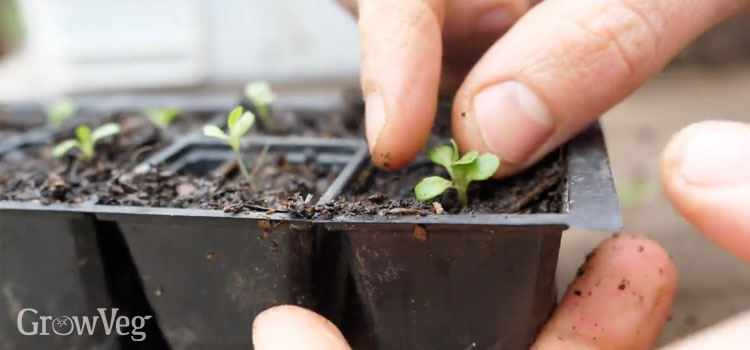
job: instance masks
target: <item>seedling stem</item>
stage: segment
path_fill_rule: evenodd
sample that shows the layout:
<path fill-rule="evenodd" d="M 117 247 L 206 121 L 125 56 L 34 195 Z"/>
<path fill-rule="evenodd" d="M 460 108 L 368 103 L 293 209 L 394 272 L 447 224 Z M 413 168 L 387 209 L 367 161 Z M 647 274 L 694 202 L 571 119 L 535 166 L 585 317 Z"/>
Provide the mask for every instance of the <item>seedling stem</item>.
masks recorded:
<path fill-rule="evenodd" d="M 214 125 L 205 125 L 203 131 L 204 135 L 220 139 L 226 142 L 232 149 L 241 174 L 252 188 L 254 187 L 254 177 L 263 161 L 268 150 L 266 145 L 252 171 L 249 173 L 242 156 L 240 138 L 246 134 L 253 125 L 255 121 L 255 117 L 253 113 L 249 111 L 243 111 L 243 107 L 239 106 L 232 111 L 228 117 L 227 124 L 229 133 L 227 134 L 218 127 Z"/>

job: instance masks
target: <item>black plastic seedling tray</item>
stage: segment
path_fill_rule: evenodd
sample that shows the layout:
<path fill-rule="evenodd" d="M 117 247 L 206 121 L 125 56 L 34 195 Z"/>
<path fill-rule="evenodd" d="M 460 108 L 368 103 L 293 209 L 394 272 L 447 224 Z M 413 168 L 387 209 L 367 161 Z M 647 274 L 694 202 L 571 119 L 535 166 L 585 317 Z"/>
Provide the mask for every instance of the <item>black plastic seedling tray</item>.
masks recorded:
<path fill-rule="evenodd" d="M 0 202 L 0 287 L 4 295 L 0 301 L 0 349 L 97 348 L 113 349 L 117 339 L 98 333 L 94 336 L 57 336 L 48 328 L 49 335 L 23 336 L 18 329 L 18 316 L 22 309 L 33 309 L 40 314 L 25 313 L 21 323 L 25 331 L 34 331 L 34 323 L 41 328 L 39 316 L 48 315 L 54 318 L 65 316 L 95 316 L 98 308 L 110 308 L 114 307 L 107 291 L 105 265 L 100 252 L 100 240 L 103 234 L 92 215 L 79 208 L 57 207 L 44 207 L 37 204 Z M 48 321 L 46 327 L 52 327 Z"/>
<path fill-rule="evenodd" d="M 120 342 L 129 343 L 125 337 L 107 336 L 98 331 L 95 336 L 24 336 L 17 329 L 18 307 L 32 307 L 41 312 L 55 316 L 95 316 L 98 308 L 119 308 L 121 314 L 136 315 L 152 314 L 141 283 L 141 277 L 133 265 L 122 232 L 112 221 L 101 221 L 96 219 L 97 210 L 90 201 L 79 205 L 41 205 L 37 203 L 0 202 L 0 286 L 6 298 L 0 298 L 0 309 L 12 311 L 0 314 L 0 349 L 57 348 L 109 349 L 118 347 Z M 59 128 L 45 126 L 44 106 L 49 102 L 44 101 L 18 104 L 1 105 L 4 121 L 12 128 L 4 131 L 0 139 L 0 159 L 13 151 L 52 143 L 56 134 L 69 132 L 79 123 L 94 125 L 118 115 L 139 112 L 149 108 L 176 107 L 191 113 L 214 114 L 227 114 L 237 100 L 235 95 L 121 95 L 102 97 L 86 97 L 77 99 L 78 113 Z M 157 327 L 150 326 L 148 341 L 135 346 L 157 346 L 166 344 Z M 282 98 L 279 105 L 285 108 L 297 109 L 308 103 L 310 99 Z M 339 108 L 342 102 L 329 99 L 324 104 L 331 108 Z M 244 337 L 249 344 L 249 334 L 243 330 L 235 336 Z M 170 288 L 171 293 L 191 289 L 187 285 L 183 288 Z M 32 327 L 33 318 L 28 318 L 23 325 Z M 246 288 L 251 288 L 256 284 L 252 279 Z M 294 227 L 313 225 L 308 222 Z M 317 106 L 315 110 L 322 111 L 325 107 Z"/>
<path fill-rule="evenodd" d="M 348 267 L 340 270 L 339 279 L 349 278 L 353 284 L 342 326 L 355 349 L 528 349 L 537 333 L 556 303 L 554 280 L 562 231 L 572 226 L 600 229 L 616 229 L 622 225 L 602 133 L 597 124 L 569 143 L 565 149 L 568 169 L 561 213 L 547 214 L 470 214 L 393 217 L 375 216 L 337 217 L 323 224 L 329 235 L 340 236 L 342 249 L 339 262 Z M 339 280 L 338 285 L 343 286 L 346 282 Z M 348 295 L 339 289 L 338 295 Z"/>
<path fill-rule="evenodd" d="M 93 336 L 56 336 L 52 329 L 47 329 L 48 335 L 25 336 L 18 330 L 18 316 L 22 309 L 32 309 L 39 314 L 26 311 L 20 323 L 25 331 L 33 331 L 36 322 L 37 332 L 42 333 L 39 317 L 45 315 L 55 318 L 65 316 L 95 316 L 98 308 L 110 308 L 115 307 L 107 290 L 107 274 L 101 248 L 102 231 L 91 213 L 84 210 L 85 206 L 44 206 L 34 203 L 0 202 L 0 287 L 6 296 L 0 299 L 0 310 L 9 310 L 0 314 L 0 349 L 71 348 L 114 348 L 118 342 L 116 338 L 100 333 Z M 0 162 L 13 151 L 50 143 L 52 129 L 42 127 L 25 133 L 17 132 L 0 143 Z M 11 109 L 13 118 L 44 119 L 41 110 L 25 105 Z M 48 322 L 45 327 L 53 326 Z"/>
<path fill-rule="evenodd" d="M 274 305 L 293 304 L 315 309 L 326 295 L 321 295 L 316 276 L 325 272 L 316 270 L 317 233 L 313 222 L 292 217 L 286 213 L 251 212 L 237 215 L 215 210 L 97 206 L 95 210 L 97 219 L 123 235 L 142 279 L 145 292 L 168 342 L 178 349 L 233 348 L 251 348 L 250 325 L 257 314 Z M 354 169 L 356 163 L 366 152 L 366 145 L 360 141 L 323 140 L 287 138 L 255 138 L 243 148 L 249 154 L 258 154 L 265 144 L 270 145 L 269 153 L 283 152 L 288 162 L 306 162 L 312 154 L 315 163 L 339 167 L 341 176 L 331 186 L 338 188 Z M 138 171 L 143 171 L 147 167 L 165 164 L 173 171 L 203 171 L 214 168 L 233 157 L 230 147 L 220 141 L 196 137 L 175 144 L 146 162 Z"/>
<path fill-rule="evenodd" d="M 106 223 L 96 220 L 92 201 L 74 205 L 42 205 L 37 203 L 0 201 L 0 288 L 6 297 L 0 299 L 0 310 L 10 310 L 0 313 L 0 349 L 74 348 L 89 349 L 115 349 L 127 338 L 97 332 L 92 336 L 58 336 L 48 329 L 49 336 L 28 336 L 21 334 L 17 326 L 18 312 L 23 308 L 34 308 L 39 314 L 26 313 L 21 324 L 30 331 L 40 315 L 63 316 L 97 316 L 97 308 L 119 308 L 119 313 L 133 316 L 148 314 L 149 306 L 139 286 L 141 277 L 130 263 L 126 244 Z M 1 106 L 8 117 L 18 119 L 18 125 L 33 124 L 41 127 L 24 131 L 20 130 L 8 133 L 0 141 L 0 161 L 14 151 L 47 145 L 53 142 L 56 134 L 70 133 L 77 123 L 96 124 L 119 113 L 126 113 L 134 107 L 123 108 L 119 103 L 120 97 L 111 100 L 99 99 L 79 102 L 79 112 L 62 126 L 54 128 L 46 126 L 41 102 Z M 190 106 L 189 99 L 181 98 L 179 102 L 193 108 L 190 112 L 221 113 L 230 105 L 201 101 L 200 106 Z M 173 102 L 160 96 L 151 100 L 139 99 L 138 108 L 173 106 Z M 140 344 L 150 346 L 164 344 L 157 327 L 148 325 L 147 330 L 151 336 L 148 341 Z"/>
<path fill-rule="evenodd" d="M 30 134 L 39 134 L 44 127 L 46 120 L 40 106 L 29 104 L 5 106 L 0 105 L 0 124 L 3 124 L 3 128 L 0 128 L 0 154 L 4 153 L 13 148 L 21 141 L 29 138 Z"/>
<path fill-rule="evenodd" d="M 484 214 L 384 216 L 316 216 L 312 206 L 308 215 L 258 211 L 235 214 L 218 210 L 95 205 L 96 199 L 77 205 L 0 202 L 0 287 L 6 297 L 0 299 L 0 309 L 13 311 L 0 314 L 0 349 L 53 348 L 111 349 L 150 348 L 198 349 L 211 348 L 251 348 L 250 325 L 254 316 L 267 307 L 288 303 L 310 307 L 336 322 L 356 349 L 527 349 L 555 303 L 554 277 L 562 231 L 571 226 L 613 230 L 622 225 L 601 129 L 596 124 L 564 147 L 567 172 L 561 212 L 548 214 Z M 127 315 L 155 315 L 154 321 L 149 323 L 147 343 L 134 343 L 117 336 L 26 337 L 18 334 L 14 312 L 20 307 L 36 307 L 51 315 L 93 315 L 97 308 L 118 308 Z M 336 165 L 341 171 L 328 189 L 311 203 L 327 204 L 342 195 L 368 159 L 366 144 L 357 140 L 267 137 L 252 136 L 244 149 L 250 155 L 269 142 L 273 151 L 287 153 L 290 161 L 306 159 Z M 206 171 L 232 156 L 230 150 L 221 143 L 195 134 L 180 138 L 133 170 L 140 173 L 154 166 L 165 166 L 171 171 Z M 205 98 L 122 96 L 81 100 L 88 109 L 110 113 L 136 111 L 150 107 L 176 106 L 188 110 L 229 111 L 240 98 L 215 97 Z M 347 107 L 340 100 L 320 101 L 281 99 L 277 110 L 307 111 L 310 115 Z M 0 157 L 7 151 L 49 139 L 49 129 L 22 134 L 13 144 L 0 141 Z"/>

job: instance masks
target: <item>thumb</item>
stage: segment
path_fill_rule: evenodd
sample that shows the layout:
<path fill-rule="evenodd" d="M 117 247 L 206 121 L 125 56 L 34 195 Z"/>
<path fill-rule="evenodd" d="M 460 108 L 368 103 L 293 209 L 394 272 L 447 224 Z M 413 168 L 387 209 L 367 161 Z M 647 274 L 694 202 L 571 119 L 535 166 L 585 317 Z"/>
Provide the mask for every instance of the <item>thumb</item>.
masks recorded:
<path fill-rule="evenodd" d="M 657 243 L 641 237 L 629 235 L 619 235 L 604 242 L 589 256 L 552 317 L 542 330 L 531 350 L 652 350 L 670 313 L 675 294 L 677 272 L 668 255 Z"/>
<path fill-rule="evenodd" d="M 661 163 L 662 180 L 665 191 L 678 211 L 691 223 L 718 245 L 747 261 L 750 261 L 750 125 L 736 122 L 720 121 L 712 121 L 691 125 L 675 135 L 663 153 Z"/>
<path fill-rule="evenodd" d="M 409 163 L 424 147 L 429 137 L 436 113 L 441 67 L 442 46 L 441 31 L 445 8 L 444 0 L 360 0 L 358 9 L 361 44 L 361 79 L 363 92 L 366 102 L 366 135 L 373 161 L 378 166 L 389 169 L 396 169 Z"/>
<path fill-rule="evenodd" d="M 490 49 L 471 71 L 458 93 L 454 103 L 453 120 L 454 134 L 463 150 L 491 151 L 506 161 L 501 175 L 516 172 L 532 164 L 570 138 L 657 73 L 690 42 L 716 23 L 748 6 L 749 0 L 706 1 L 702 0 L 548 0 L 541 3 L 531 10 L 502 38 Z"/>
<path fill-rule="evenodd" d="M 309 310 L 294 305 L 281 305 L 265 310 L 256 317 L 253 323 L 252 330 L 253 345 L 255 350 L 296 350 L 300 349 L 313 350 L 347 350 L 351 349 L 341 333 L 334 325 L 323 317 Z"/>

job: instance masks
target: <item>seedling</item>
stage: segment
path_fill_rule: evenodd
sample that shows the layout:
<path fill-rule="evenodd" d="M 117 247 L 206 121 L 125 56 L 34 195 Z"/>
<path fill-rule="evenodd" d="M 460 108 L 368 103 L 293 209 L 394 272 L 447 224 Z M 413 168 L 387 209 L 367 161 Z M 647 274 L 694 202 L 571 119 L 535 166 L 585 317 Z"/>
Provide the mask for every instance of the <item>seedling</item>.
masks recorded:
<path fill-rule="evenodd" d="M 457 190 L 460 203 L 465 209 L 468 205 L 467 192 L 469 184 L 474 181 L 481 181 L 489 179 L 496 171 L 500 164 L 500 159 L 495 155 L 488 153 L 480 155 L 475 151 L 470 151 L 459 158 L 460 154 L 457 146 L 454 140 L 451 140 L 451 145 L 444 145 L 436 147 L 429 152 L 429 157 L 431 161 L 446 168 L 452 180 L 450 180 L 437 176 L 428 177 L 420 181 L 415 188 L 415 194 L 417 198 L 422 201 L 430 200 L 439 196 L 445 192 L 448 188 L 454 188 Z"/>
<path fill-rule="evenodd" d="M 627 186 L 618 191 L 620 204 L 624 208 L 632 208 L 642 203 L 650 196 L 656 192 L 656 190 L 652 184 L 641 180 Z"/>
<path fill-rule="evenodd" d="M 95 146 L 97 142 L 107 137 L 117 134 L 120 130 L 118 125 L 114 123 L 109 123 L 101 126 L 92 131 L 87 125 L 79 125 L 76 129 L 76 139 L 71 139 L 63 141 L 54 148 L 51 155 L 56 158 L 60 158 L 74 148 L 78 148 L 81 153 L 83 154 L 84 160 L 89 161 L 94 158 Z"/>
<path fill-rule="evenodd" d="M 158 109 L 150 109 L 145 111 L 145 115 L 149 120 L 153 124 L 159 128 L 163 133 L 167 130 L 170 124 L 179 116 L 181 112 L 178 108 L 160 108 Z"/>
<path fill-rule="evenodd" d="M 264 148 L 252 172 L 248 171 L 241 154 L 241 146 L 240 141 L 241 137 L 247 133 L 253 125 L 255 121 L 255 115 L 249 111 L 243 111 L 243 107 L 239 106 L 232 111 L 228 117 L 227 123 L 229 134 L 226 133 L 218 127 L 214 125 L 205 125 L 203 131 L 204 135 L 224 140 L 232 148 L 240 171 L 243 176 L 253 188 L 254 186 L 254 177 L 263 161 L 268 151 L 268 144 Z"/>
<path fill-rule="evenodd" d="M 274 131 L 275 128 L 273 119 L 271 115 L 270 106 L 276 99 L 276 96 L 267 82 L 263 81 L 259 81 L 257 82 L 253 82 L 245 86 L 245 93 L 246 97 L 255 107 L 263 127 L 266 131 Z"/>
<path fill-rule="evenodd" d="M 46 107 L 45 112 L 47 118 L 47 122 L 49 126 L 56 127 L 62 125 L 63 122 L 70 118 L 75 114 L 78 109 L 78 107 L 74 101 L 70 99 L 62 99 L 53 103 Z"/>

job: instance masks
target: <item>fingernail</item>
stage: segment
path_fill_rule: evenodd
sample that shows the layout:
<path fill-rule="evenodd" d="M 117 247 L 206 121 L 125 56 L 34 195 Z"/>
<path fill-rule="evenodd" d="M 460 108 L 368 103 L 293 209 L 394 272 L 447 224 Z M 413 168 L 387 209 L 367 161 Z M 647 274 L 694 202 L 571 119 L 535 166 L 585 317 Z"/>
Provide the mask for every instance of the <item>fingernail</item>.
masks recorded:
<path fill-rule="evenodd" d="M 366 116 L 366 120 L 365 124 L 366 130 L 366 137 L 368 142 L 369 150 L 372 152 L 376 144 L 380 134 L 385 125 L 387 116 L 386 111 L 382 97 L 377 91 L 367 93 L 365 100 L 366 106 L 365 110 Z"/>
<path fill-rule="evenodd" d="M 505 6 L 501 6 L 489 10 L 480 15 L 476 22 L 474 32 L 477 34 L 496 34 L 505 32 L 511 27 L 514 21 L 513 18 L 508 10 Z"/>
<path fill-rule="evenodd" d="M 522 84 L 514 81 L 510 81 L 489 87 L 480 92 L 474 99 L 474 111 L 476 119 L 479 124 L 485 145 L 495 154 L 502 159 L 514 163 L 522 163 L 548 139 L 553 130 L 553 122 L 547 107 L 534 91 Z"/>
<path fill-rule="evenodd" d="M 750 127 L 737 123 L 723 123 L 706 127 L 687 134 L 681 150 L 681 163 L 679 167 L 680 174 L 686 182 L 694 186 L 711 187 L 716 187 L 750 183 Z"/>

